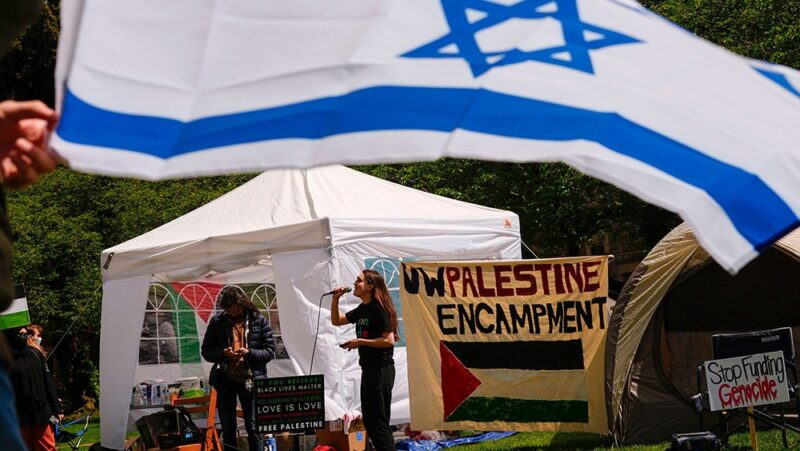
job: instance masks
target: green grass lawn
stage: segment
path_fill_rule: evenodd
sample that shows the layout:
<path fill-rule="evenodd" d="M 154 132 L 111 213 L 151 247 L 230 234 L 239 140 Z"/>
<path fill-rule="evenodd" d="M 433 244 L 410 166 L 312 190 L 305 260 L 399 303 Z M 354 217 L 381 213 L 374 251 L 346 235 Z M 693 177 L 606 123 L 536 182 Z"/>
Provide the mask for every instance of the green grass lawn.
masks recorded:
<path fill-rule="evenodd" d="M 637 445 L 612 448 L 613 441 L 610 437 L 584 433 L 557 432 L 553 433 L 538 432 L 536 433 L 519 433 L 504 439 L 472 445 L 463 445 L 458 448 L 467 451 L 533 450 L 543 449 L 548 450 L 610 450 L 615 449 L 629 451 L 663 451 L 669 448 L 669 443 L 665 442 L 648 445 Z M 785 449 L 783 445 L 780 432 L 775 430 L 758 432 L 758 443 L 761 450 Z M 750 437 L 748 432 L 731 436 L 728 449 L 750 449 Z M 800 445 L 800 435 L 789 433 L 788 437 L 790 448 L 797 449 Z"/>
<path fill-rule="evenodd" d="M 87 448 L 96 442 L 100 442 L 100 418 L 97 416 L 93 416 L 90 420 L 88 428 L 81 443 L 81 448 Z M 67 429 L 72 432 L 77 432 L 81 430 L 83 424 L 75 424 Z M 130 438 L 138 436 L 138 432 L 133 432 L 126 437 Z M 69 448 L 66 444 L 59 446 L 59 449 L 68 450 Z"/>
<path fill-rule="evenodd" d="M 90 420 L 89 427 L 87 430 L 81 443 L 81 448 L 88 447 L 92 444 L 100 441 L 100 428 L 99 417 L 93 416 Z M 77 424 L 67 428 L 68 431 L 76 433 L 82 429 L 82 423 Z M 69 447 L 65 444 L 58 449 L 69 449 Z M 65 419 L 65 423 L 72 420 L 75 418 Z"/>
<path fill-rule="evenodd" d="M 527 450 L 540 449 L 557 450 L 576 450 L 580 449 L 591 450 L 603 450 L 612 449 L 613 440 L 609 437 L 586 433 L 568 432 L 532 432 L 530 433 L 518 433 L 504 439 L 471 445 L 463 445 L 458 448 L 467 451 Z M 616 449 L 635 450 L 658 450 L 663 451 L 667 446 L 666 442 L 657 445 L 647 446 L 624 447 Z"/>
<path fill-rule="evenodd" d="M 662 451 L 669 448 L 669 443 L 665 442 L 649 445 L 640 445 L 612 448 L 613 441 L 610 437 L 584 433 L 560 432 L 536 432 L 532 433 L 519 433 L 500 440 L 470 445 L 462 445 L 457 448 L 466 451 L 535 450 L 539 449 L 552 450 L 610 450 L 615 449 L 627 451 Z M 784 449 L 779 431 L 775 430 L 759 431 L 758 440 L 760 449 L 765 450 Z M 88 448 L 91 444 L 100 440 L 100 427 L 99 418 L 92 418 L 81 448 Z M 749 434 L 743 433 L 732 436 L 729 443 L 730 447 L 725 449 L 750 449 L 750 439 Z M 800 448 L 800 434 L 788 433 L 790 448 L 795 449 Z M 138 435 L 132 432 L 128 438 Z M 65 446 L 61 449 L 69 449 Z"/>

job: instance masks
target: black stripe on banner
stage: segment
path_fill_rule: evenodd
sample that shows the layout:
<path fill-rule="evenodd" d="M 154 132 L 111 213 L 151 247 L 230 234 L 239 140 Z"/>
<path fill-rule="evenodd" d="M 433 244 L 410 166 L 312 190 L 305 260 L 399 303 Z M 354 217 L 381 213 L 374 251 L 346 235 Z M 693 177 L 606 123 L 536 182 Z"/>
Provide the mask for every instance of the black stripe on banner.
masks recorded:
<path fill-rule="evenodd" d="M 584 369 L 582 342 L 580 339 L 557 341 L 522 341 L 500 342 L 451 342 L 445 341 L 444 343 L 462 363 L 466 368 L 541 370 L 567 370 Z"/>

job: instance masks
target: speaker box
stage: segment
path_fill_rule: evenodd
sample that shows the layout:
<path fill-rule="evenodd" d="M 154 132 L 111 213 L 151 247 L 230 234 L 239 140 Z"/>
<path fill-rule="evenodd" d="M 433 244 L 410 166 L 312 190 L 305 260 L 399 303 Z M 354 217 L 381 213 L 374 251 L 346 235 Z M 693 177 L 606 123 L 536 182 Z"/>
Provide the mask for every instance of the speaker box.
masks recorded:
<path fill-rule="evenodd" d="M 724 334 L 712 335 L 713 355 L 714 359 L 722 359 L 764 353 L 779 351 L 783 352 L 784 358 L 790 361 L 794 361 L 794 347 L 792 333 L 792 329 L 788 327 L 744 333 Z"/>
<path fill-rule="evenodd" d="M 707 431 L 705 432 L 678 434 L 673 434 L 669 451 L 714 451 L 720 449 L 720 444 L 718 438 L 712 433 Z"/>
<path fill-rule="evenodd" d="M 158 439 L 159 435 L 166 433 L 179 433 L 179 426 L 180 422 L 179 413 L 177 410 L 166 411 L 157 412 L 143 417 L 134 422 L 146 448 L 159 448 Z"/>

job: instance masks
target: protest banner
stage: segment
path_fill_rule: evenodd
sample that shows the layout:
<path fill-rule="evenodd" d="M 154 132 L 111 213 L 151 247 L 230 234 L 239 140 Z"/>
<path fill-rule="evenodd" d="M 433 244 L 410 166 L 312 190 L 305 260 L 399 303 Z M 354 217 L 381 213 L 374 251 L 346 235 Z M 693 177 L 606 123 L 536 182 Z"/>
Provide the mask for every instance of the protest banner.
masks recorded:
<path fill-rule="evenodd" d="M 789 398 L 786 368 L 782 351 L 776 351 L 745 356 L 714 360 L 704 362 L 709 399 L 710 409 L 714 411 L 788 402 Z"/>
<path fill-rule="evenodd" d="M 544 260 L 488 262 L 423 262 L 403 263 L 401 294 L 407 338 L 411 418 L 414 430 L 451 429 L 548 431 L 563 430 L 605 433 L 607 429 L 603 382 L 604 347 L 608 321 L 606 307 L 608 289 L 606 257 L 576 257 Z"/>

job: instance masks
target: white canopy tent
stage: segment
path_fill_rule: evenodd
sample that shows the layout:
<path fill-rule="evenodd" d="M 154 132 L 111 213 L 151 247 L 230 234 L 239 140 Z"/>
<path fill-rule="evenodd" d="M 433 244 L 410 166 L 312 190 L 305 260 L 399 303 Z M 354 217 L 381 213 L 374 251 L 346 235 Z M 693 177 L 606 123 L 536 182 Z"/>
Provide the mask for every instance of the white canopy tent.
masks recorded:
<path fill-rule="evenodd" d="M 152 231 L 102 252 L 103 298 L 101 324 L 100 371 L 103 447 L 121 448 L 128 421 L 131 387 L 144 378 L 206 375 L 211 364 L 138 366 L 139 346 L 148 290 L 152 281 L 272 282 L 276 288 L 283 338 L 289 358 L 271 362 L 268 370 L 271 377 L 308 373 L 314 351 L 314 373 L 325 373 L 326 419 L 339 418 L 346 411 L 359 409 L 358 383 L 360 376 L 356 353 L 348 353 L 335 345 L 353 333 L 349 328 L 330 327 L 329 312 L 330 300 L 323 301 L 316 351 L 312 350 L 317 332 L 318 297 L 335 285 L 349 285 L 359 272 L 378 258 L 384 261 L 411 260 L 503 259 L 520 258 L 519 219 L 514 213 L 456 201 L 393 184 L 341 166 L 331 166 L 305 170 L 271 170 L 214 201 Z M 398 378 L 395 384 L 392 411 L 393 422 L 408 422 L 409 416 L 405 347 L 399 346 L 395 352 Z M 347 294 L 341 308 L 346 311 L 355 307 L 359 300 Z"/>

